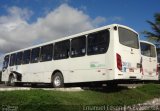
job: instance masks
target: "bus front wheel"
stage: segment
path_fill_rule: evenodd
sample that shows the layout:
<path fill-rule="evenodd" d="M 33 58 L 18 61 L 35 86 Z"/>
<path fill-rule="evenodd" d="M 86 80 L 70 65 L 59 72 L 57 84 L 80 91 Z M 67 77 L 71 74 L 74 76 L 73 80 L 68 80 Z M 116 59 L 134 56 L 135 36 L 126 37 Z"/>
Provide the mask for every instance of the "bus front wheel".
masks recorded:
<path fill-rule="evenodd" d="M 9 77 L 9 85 L 12 86 L 16 86 L 16 82 L 15 84 L 16 80 L 16 79 L 13 75 Z"/>
<path fill-rule="evenodd" d="M 60 72 L 56 72 L 52 77 L 52 86 L 55 88 L 59 88 L 64 87 L 64 82 L 62 74 Z"/>

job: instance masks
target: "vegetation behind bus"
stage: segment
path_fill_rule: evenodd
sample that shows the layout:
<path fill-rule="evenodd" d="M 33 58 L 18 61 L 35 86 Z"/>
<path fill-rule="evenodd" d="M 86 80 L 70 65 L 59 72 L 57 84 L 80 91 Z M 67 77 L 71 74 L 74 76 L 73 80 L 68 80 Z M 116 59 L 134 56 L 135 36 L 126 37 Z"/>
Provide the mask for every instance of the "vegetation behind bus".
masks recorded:
<path fill-rule="evenodd" d="M 147 20 L 147 23 L 151 26 L 152 30 L 152 32 L 148 31 L 144 31 L 143 33 L 148 40 L 154 42 L 154 44 L 155 44 L 157 48 L 157 54 L 159 64 L 160 62 L 160 58 L 158 57 L 160 53 L 160 13 L 155 13 L 154 18 L 154 22 Z"/>
<path fill-rule="evenodd" d="M 160 13 L 156 13 L 154 16 L 155 19 L 154 22 L 147 20 L 147 24 L 148 22 L 151 27 L 153 31 L 152 32 L 148 31 L 144 31 L 143 34 L 145 34 L 145 35 L 148 39 L 149 41 L 153 41 L 158 43 L 159 41 L 160 43 Z"/>

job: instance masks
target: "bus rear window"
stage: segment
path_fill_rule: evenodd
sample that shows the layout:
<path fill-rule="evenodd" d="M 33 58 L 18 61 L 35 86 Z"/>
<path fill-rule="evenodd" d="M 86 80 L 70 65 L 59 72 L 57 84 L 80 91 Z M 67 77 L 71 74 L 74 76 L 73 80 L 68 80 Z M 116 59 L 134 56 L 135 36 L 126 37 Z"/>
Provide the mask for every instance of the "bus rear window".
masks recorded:
<path fill-rule="evenodd" d="M 123 45 L 133 48 L 139 49 L 138 35 L 132 31 L 129 30 L 121 27 L 117 28 L 119 29 L 119 42 Z"/>
<path fill-rule="evenodd" d="M 155 50 L 156 50 L 154 46 L 146 43 L 141 43 L 143 42 L 140 43 L 141 47 L 141 54 L 145 56 L 152 57 L 156 57 L 156 53 Z"/>

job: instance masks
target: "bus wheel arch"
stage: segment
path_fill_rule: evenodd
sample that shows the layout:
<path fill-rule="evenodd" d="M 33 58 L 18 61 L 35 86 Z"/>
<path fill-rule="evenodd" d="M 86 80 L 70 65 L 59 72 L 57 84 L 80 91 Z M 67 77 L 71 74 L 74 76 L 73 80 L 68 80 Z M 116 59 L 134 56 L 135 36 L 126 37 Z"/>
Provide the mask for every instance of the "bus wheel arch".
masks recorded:
<path fill-rule="evenodd" d="M 64 78 L 62 72 L 60 70 L 56 70 L 52 73 L 51 80 L 51 85 L 55 88 L 65 87 L 64 86 Z"/>

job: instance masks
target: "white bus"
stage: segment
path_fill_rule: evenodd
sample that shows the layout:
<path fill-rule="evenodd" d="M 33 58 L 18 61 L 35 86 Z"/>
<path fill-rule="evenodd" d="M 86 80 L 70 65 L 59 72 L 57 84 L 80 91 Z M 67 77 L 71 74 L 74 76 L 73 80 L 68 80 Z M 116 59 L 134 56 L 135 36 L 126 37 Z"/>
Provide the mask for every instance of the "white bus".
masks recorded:
<path fill-rule="evenodd" d="M 141 57 L 142 67 L 142 71 L 141 69 L 142 76 L 142 80 L 158 80 L 159 73 L 158 72 L 158 66 L 157 59 L 156 46 L 153 44 L 149 42 L 145 41 L 140 41 L 141 50 L 141 54 L 142 58 Z"/>
<path fill-rule="evenodd" d="M 102 82 L 118 80 L 126 80 L 141 79 L 140 68 L 140 60 L 141 58 L 138 33 L 132 29 L 128 27 L 121 25 L 115 24 L 106 26 L 74 35 L 45 43 L 31 47 L 9 53 L 6 54 L 4 58 L 2 77 L 2 81 L 8 82 L 10 85 L 14 85 L 16 83 L 50 83 L 55 87 L 63 87 L 64 83 L 76 83 L 95 82 L 100 81 Z"/>

